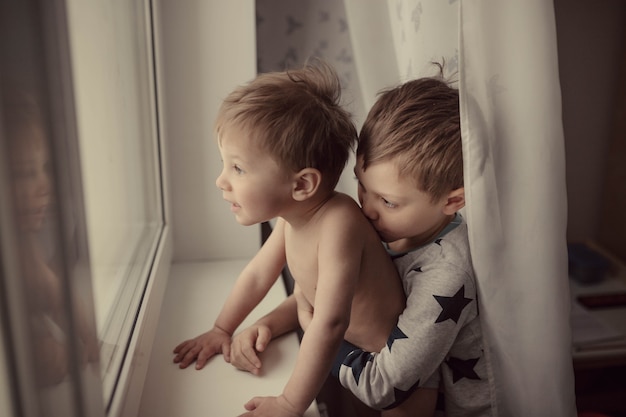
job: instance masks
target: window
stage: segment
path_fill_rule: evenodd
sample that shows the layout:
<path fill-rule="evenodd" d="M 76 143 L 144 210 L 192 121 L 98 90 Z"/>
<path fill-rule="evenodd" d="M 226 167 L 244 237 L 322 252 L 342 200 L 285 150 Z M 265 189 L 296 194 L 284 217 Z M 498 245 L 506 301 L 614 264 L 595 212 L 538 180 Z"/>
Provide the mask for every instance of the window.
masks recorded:
<path fill-rule="evenodd" d="M 155 251 L 163 224 L 158 159 L 159 155 L 157 131 L 152 54 L 151 18 L 149 2 L 86 2 L 82 0 L 67 0 L 67 9 L 71 62 L 75 99 L 79 146 L 96 321 L 101 347 L 100 357 L 105 401 L 110 398 L 134 321 L 151 261 Z"/>
<path fill-rule="evenodd" d="M 146 291 L 156 270 L 169 257 L 158 258 L 167 234 L 162 187 L 152 29 L 152 5 L 150 0 L 126 2 L 67 0 L 28 0 L 2 3 L 0 7 L 0 105 L 0 331 L 3 337 L 0 349 L 0 395 L 15 400 L 1 407 L 23 416 L 103 416 L 119 389 L 126 392 L 129 376 L 120 377 L 128 365 L 146 304 Z M 102 388 L 102 403 L 95 397 Z"/>

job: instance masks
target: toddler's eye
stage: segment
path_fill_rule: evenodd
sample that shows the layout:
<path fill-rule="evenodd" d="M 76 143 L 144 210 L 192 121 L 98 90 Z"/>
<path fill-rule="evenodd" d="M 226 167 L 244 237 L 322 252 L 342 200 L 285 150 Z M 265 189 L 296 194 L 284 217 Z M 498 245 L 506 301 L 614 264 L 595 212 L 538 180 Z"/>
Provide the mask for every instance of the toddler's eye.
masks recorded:
<path fill-rule="evenodd" d="M 234 171 L 238 174 L 242 174 L 243 172 L 243 170 L 237 165 L 233 165 L 233 167 Z"/>

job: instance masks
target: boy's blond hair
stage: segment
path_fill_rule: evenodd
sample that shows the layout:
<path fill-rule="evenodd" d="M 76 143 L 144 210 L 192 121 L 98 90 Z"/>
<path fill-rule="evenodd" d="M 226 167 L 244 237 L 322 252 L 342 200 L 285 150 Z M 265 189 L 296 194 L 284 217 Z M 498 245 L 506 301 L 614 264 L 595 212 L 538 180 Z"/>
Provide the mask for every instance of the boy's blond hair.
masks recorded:
<path fill-rule="evenodd" d="M 458 90 L 449 86 L 441 77 L 415 79 L 396 87 L 383 91 L 368 114 L 360 133 L 357 151 L 357 156 L 362 157 L 364 171 L 371 164 L 394 159 L 400 176 L 406 176 L 413 179 L 417 188 L 429 194 L 433 202 L 437 201 L 451 191 L 463 187 L 463 164 Z"/>
<path fill-rule="evenodd" d="M 224 101 L 218 113 L 216 128 L 219 141 L 224 131 L 233 126 L 240 128 L 264 150 L 268 152 L 281 167 L 292 172 L 297 172 L 304 168 L 316 168 L 322 173 L 322 185 L 328 189 L 334 189 L 357 140 L 357 133 L 349 113 L 340 106 L 341 88 L 339 79 L 332 67 L 320 60 L 316 60 L 306 64 L 300 69 L 262 74 L 249 83 L 236 88 Z"/>

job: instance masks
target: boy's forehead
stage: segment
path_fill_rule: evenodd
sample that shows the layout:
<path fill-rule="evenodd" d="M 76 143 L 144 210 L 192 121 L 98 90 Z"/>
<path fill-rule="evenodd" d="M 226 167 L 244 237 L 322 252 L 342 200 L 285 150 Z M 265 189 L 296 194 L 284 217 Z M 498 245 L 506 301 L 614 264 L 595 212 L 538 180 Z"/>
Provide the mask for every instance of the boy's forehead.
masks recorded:
<path fill-rule="evenodd" d="M 368 165 L 367 169 L 363 170 L 363 161 L 358 159 L 354 168 L 354 172 L 362 183 L 370 190 L 378 194 L 386 196 L 400 198 L 411 192 L 420 189 L 412 179 L 400 174 L 400 170 L 397 164 L 392 160 L 387 160 L 381 161 Z"/>
<path fill-rule="evenodd" d="M 364 159 L 361 155 L 356 158 L 355 171 L 365 172 L 368 171 L 369 173 L 372 169 L 377 173 L 376 177 L 383 177 L 388 178 L 394 181 L 400 179 L 399 170 L 397 165 L 394 160 L 388 159 L 377 161 L 373 163 L 369 163 L 366 169 L 363 169 L 364 165 Z"/>

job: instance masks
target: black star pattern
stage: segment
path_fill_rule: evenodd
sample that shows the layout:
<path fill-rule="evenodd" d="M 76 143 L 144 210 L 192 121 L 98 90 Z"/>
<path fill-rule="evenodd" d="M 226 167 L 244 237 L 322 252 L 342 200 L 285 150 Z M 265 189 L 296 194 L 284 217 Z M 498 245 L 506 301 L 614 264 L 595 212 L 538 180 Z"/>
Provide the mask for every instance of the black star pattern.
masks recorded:
<path fill-rule="evenodd" d="M 459 379 L 466 378 L 475 380 L 479 380 L 481 379 L 474 370 L 476 364 L 480 358 L 473 358 L 465 360 L 453 357 L 451 357 L 445 362 L 450 368 L 453 372 L 453 383 L 456 383 Z"/>
<path fill-rule="evenodd" d="M 383 408 L 386 410 L 394 408 L 398 406 L 408 398 L 419 386 L 420 381 L 418 378 L 418 381 L 406 391 L 399 389 L 394 387 L 394 402 L 388 406 Z"/>
<path fill-rule="evenodd" d="M 373 355 L 360 349 L 357 349 L 349 354 L 344 360 L 343 364 L 351 368 L 354 378 L 358 386 L 360 376 L 365 366 L 368 362 L 373 360 Z"/>
<path fill-rule="evenodd" d="M 397 339 L 404 339 L 409 337 L 401 330 L 396 326 L 392 331 L 388 339 L 387 344 L 388 347 L 390 351 L 393 344 Z"/>
<path fill-rule="evenodd" d="M 443 322 L 451 318 L 456 324 L 463 310 L 472 300 L 464 297 L 464 284 L 453 297 L 433 295 L 442 308 L 442 311 L 436 320 L 435 323 Z"/>

